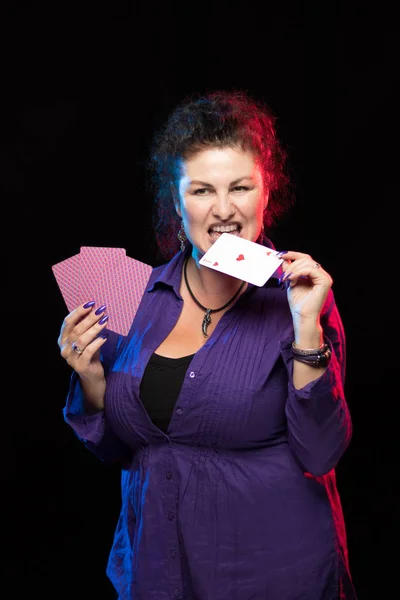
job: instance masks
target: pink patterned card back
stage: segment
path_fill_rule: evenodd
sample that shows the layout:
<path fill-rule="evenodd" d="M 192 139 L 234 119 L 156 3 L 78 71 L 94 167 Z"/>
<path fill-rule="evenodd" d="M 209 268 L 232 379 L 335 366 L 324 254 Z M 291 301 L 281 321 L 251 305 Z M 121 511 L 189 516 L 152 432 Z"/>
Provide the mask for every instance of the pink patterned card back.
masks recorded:
<path fill-rule="evenodd" d="M 83 303 L 91 300 L 95 300 L 94 294 L 97 283 L 105 270 L 111 269 L 115 261 L 126 256 L 126 250 L 121 248 L 86 246 L 81 246 L 80 251 L 79 296 Z"/>
<path fill-rule="evenodd" d="M 131 327 L 135 315 L 141 301 L 153 269 L 150 265 L 136 260 L 127 256 L 121 256 L 107 268 L 103 272 L 96 284 L 93 299 L 96 300 L 96 305 L 106 304 L 106 312 L 109 316 L 109 320 L 107 324 L 107 328 L 115 332 L 123 335 L 127 335 Z"/>
<path fill-rule="evenodd" d="M 81 252 L 52 266 L 52 270 L 67 307 L 70 312 L 83 303 L 93 299 L 96 303 L 96 307 L 106 303 L 106 312 L 109 316 L 107 328 L 117 333 L 124 335 L 128 333 L 144 293 L 153 269 L 150 265 L 126 256 L 126 251 L 121 248 L 93 247 L 82 247 Z"/>
<path fill-rule="evenodd" d="M 79 285 L 80 261 L 80 254 L 76 254 L 52 266 L 52 270 L 69 312 L 73 310 L 81 303 Z"/>

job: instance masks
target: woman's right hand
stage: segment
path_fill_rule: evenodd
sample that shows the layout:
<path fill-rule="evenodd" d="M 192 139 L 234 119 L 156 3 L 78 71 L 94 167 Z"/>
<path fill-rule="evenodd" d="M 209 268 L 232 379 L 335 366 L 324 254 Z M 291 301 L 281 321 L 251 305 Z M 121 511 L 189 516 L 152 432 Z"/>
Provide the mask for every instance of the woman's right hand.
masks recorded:
<path fill-rule="evenodd" d="M 107 339 L 106 335 L 101 335 L 106 326 L 108 319 L 108 315 L 104 315 L 105 304 L 95 310 L 93 301 L 81 305 L 67 315 L 62 324 L 58 340 L 58 344 L 61 351 L 61 355 L 80 377 L 82 387 L 85 398 L 96 410 L 102 410 L 104 406 L 104 399 L 106 384 L 103 366 L 100 359 L 100 349 Z"/>

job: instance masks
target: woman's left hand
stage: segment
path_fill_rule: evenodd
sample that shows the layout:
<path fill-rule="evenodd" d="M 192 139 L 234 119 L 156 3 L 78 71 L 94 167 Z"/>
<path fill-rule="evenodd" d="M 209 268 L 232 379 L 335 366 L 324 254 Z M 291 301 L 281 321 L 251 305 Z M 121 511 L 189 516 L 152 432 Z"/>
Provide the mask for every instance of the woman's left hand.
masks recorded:
<path fill-rule="evenodd" d="M 284 272 L 280 280 L 281 283 L 287 283 L 288 302 L 294 319 L 299 320 L 304 320 L 319 319 L 320 313 L 333 282 L 332 277 L 310 255 L 293 251 L 289 251 L 280 255 L 284 260 L 281 267 Z"/>

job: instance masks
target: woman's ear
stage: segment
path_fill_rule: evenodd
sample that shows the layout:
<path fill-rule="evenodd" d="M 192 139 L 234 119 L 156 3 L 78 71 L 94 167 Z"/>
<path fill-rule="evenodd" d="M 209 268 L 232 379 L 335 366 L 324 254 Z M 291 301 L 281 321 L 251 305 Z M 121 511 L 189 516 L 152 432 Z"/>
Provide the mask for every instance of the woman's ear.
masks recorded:
<path fill-rule="evenodd" d="M 175 208 L 176 211 L 179 217 L 182 218 L 182 217 L 179 201 L 178 202 L 174 202 Z"/>
<path fill-rule="evenodd" d="M 175 209 L 177 213 L 180 218 L 182 217 L 180 206 L 179 195 L 174 184 L 171 181 L 170 185 L 170 189 L 175 208 Z"/>

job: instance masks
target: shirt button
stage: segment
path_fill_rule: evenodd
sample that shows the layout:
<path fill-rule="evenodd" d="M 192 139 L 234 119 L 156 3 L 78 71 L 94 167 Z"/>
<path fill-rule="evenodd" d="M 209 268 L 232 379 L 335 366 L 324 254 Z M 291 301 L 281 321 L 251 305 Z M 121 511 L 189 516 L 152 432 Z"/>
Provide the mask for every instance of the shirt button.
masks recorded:
<path fill-rule="evenodd" d="M 172 479 L 172 474 L 171 472 L 167 472 L 166 475 L 166 477 L 168 480 Z"/>
<path fill-rule="evenodd" d="M 171 557 L 175 558 L 177 555 L 177 554 L 176 550 L 173 550 L 172 548 L 170 555 L 171 553 Z"/>
<path fill-rule="evenodd" d="M 189 378 L 194 378 L 195 376 L 195 372 L 193 371 L 191 371 L 189 375 L 191 377 Z"/>
<path fill-rule="evenodd" d="M 180 591 L 179 589 L 175 589 L 174 592 L 174 596 L 177 598 L 181 597 L 180 596 Z"/>
<path fill-rule="evenodd" d="M 175 516 L 174 512 L 170 511 L 168 514 L 168 519 L 171 521 L 173 521 Z"/>
<path fill-rule="evenodd" d="M 183 412 L 182 408 L 177 408 L 176 413 L 179 415 L 181 415 Z"/>

